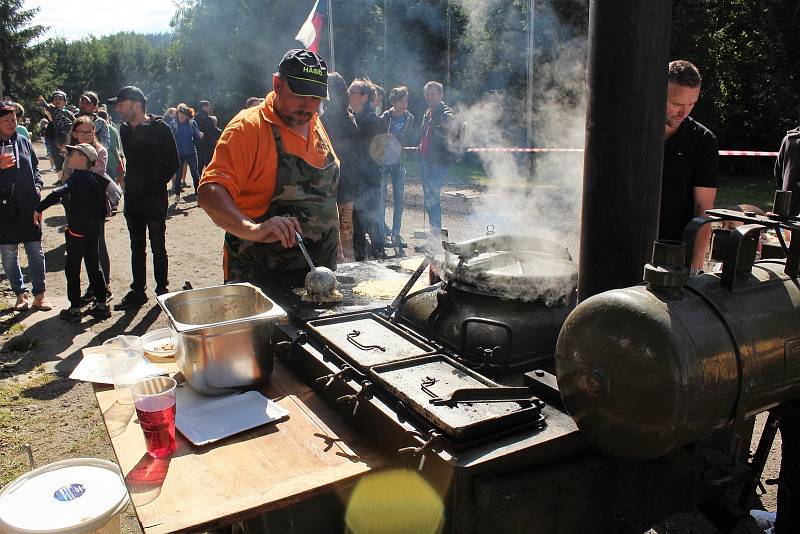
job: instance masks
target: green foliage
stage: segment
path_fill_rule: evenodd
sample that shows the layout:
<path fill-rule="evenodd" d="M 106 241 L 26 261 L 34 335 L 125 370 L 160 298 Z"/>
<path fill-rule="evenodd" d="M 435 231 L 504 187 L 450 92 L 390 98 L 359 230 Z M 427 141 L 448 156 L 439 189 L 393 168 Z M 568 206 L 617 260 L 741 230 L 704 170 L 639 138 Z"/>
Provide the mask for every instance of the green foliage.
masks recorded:
<path fill-rule="evenodd" d="M 38 9 L 23 9 L 23 0 L 0 0 L 0 65 L 2 72 L 3 95 L 11 97 L 30 106 L 34 100 L 35 95 L 53 85 L 56 79 L 43 51 L 43 46 L 34 43 L 46 30 L 44 26 L 30 24 Z"/>
<path fill-rule="evenodd" d="M 156 114 L 182 100 L 192 105 L 205 98 L 212 100 L 223 123 L 239 110 L 248 96 L 263 96 L 271 87 L 271 76 L 285 50 L 299 46 L 293 37 L 313 5 L 313 0 L 289 2 L 274 0 L 188 0 L 179 2 L 171 34 L 157 35 L 119 34 L 70 42 L 58 38 L 35 44 L 46 28 L 30 25 L 36 11 L 23 9 L 23 0 L 0 0 L 0 63 L 5 91 L 30 108 L 36 96 L 62 87 L 73 103 L 84 89 L 94 89 L 105 99 L 127 83 L 141 87 L 148 96 L 148 109 Z M 523 105 L 526 93 L 531 0 L 331 0 L 336 49 L 334 68 L 347 79 L 365 75 L 388 89 L 401 84 L 411 88 L 411 110 L 417 114 L 424 109 L 421 87 L 428 80 L 449 81 L 446 98 L 452 103 L 472 103 L 485 99 L 487 93 L 514 106 Z M 775 149 L 784 131 L 795 125 L 800 104 L 800 2 L 784 0 L 673 0 L 672 55 L 696 62 L 704 76 L 703 93 L 693 115 L 715 132 L 724 148 Z M 534 93 L 537 107 L 545 108 L 555 100 L 577 103 L 583 96 L 582 83 L 564 83 L 565 78 L 581 80 L 588 28 L 588 0 L 538 0 L 534 1 Z M 525 113 L 511 113 L 508 122 L 509 138 L 518 140 L 525 127 Z M 722 160 L 740 173 L 764 163 L 749 158 Z M 321 55 L 330 59 L 327 30 L 323 32 Z M 564 72 L 564 56 L 570 59 L 573 72 Z"/>
<path fill-rule="evenodd" d="M 715 132 L 724 148 L 776 150 L 786 130 L 796 125 L 800 96 L 797 74 L 800 63 L 800 36 L 796 30 L 800 21 L 800 3 L 784 0 L 674 0 L 672 54 L 674 58 L 686 58 L 697 65 L 704 77 L 703 91 L 693 115 Z M 748 158 L 728 158 L 721 160 L 725 170 L 741 173 L 757 170 L 768 171 L 772 160 Z"/>

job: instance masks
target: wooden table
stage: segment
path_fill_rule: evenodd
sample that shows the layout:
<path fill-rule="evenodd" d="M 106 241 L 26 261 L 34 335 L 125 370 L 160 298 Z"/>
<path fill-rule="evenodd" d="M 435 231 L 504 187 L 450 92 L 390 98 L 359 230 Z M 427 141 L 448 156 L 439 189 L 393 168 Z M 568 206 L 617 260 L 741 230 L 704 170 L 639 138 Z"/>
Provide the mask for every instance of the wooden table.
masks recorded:
<path fill-rule="evenodd" d="M 110 385 L 94 384 L 94 391 L 118 462 L 121 468 L 140 523 L 147 534 L 206 529 L 228 524 L 266 512 L 285 508 L 315 496 L 353 485 L 360 476 L 381 465 L 381 458 L 327 405 L 307 386 L 299 381 L 277 360 L 273 374 L 262 392 L 289 412 L 288 420 L 247 431 L 206 446 L 196 447 L 177 432 L 177 450 L 170 458 L 155 460 L 146 455 L 145 441 L 132 405 L 119 405 L 116 393 Z M 174 364 L 162 364 L 172 375 L 178 372 Z M 100 348 L 87 348 L 84 353 L 98 352 Z"/>

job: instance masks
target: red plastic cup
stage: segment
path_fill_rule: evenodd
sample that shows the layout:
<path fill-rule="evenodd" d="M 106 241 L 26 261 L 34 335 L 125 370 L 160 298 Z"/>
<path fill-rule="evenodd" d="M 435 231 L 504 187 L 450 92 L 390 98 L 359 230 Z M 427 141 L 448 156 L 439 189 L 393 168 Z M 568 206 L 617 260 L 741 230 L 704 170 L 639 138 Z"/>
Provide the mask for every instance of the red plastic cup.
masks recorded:
<path fill-rule="evenodd" d="M 131 387 L 138 419 L 144 434 L 147 452 L 152 458 L 162 458 L 170 455 L 176 450 L 175 427 L 176 402 L 175 397 L 175 389 L 177 384 L 174 379 L 165 377 L 151 377 L 138 382 Z"/>

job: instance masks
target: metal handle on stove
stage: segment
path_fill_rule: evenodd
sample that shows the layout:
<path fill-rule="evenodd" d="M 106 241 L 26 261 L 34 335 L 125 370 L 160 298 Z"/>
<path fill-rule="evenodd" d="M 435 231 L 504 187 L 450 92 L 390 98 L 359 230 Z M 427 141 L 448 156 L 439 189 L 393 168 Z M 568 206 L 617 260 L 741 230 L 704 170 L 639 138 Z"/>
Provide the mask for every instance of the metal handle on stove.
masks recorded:
<path fill-rule="evenodd" d="M 465 403 L 515 402 L 528 405 L 536 403 L 538 400 L 532 393 L 529 387 L 518 387 L 504 386 L 502 387 L 480 388 L 463 388 L 455 390 L 447 397 L 437 397 L 429 400 L 430 403 L 437 406 L 443 405 L 452 406 Z"/>
<path fill-rule="evenodd" d="M 512 350 L 512 328 L 507 324 L 500 321 L 479 317 L 468 317 L 463 320 L 461 326 L 461 345 L 460 349 L 462 353 L 466 353 L 468 351 L 467 344 L 468 326 L 471 324 L 477 324 L 496 327 L 505 331 L 507 338 L 507 345 L 505 348 L 506 360 L 509 358 Z M 497 363 L 488 361 L 487 361 L 486 364 Z"/>
<path fill-rule="evenodd" d="M 370 350 L 378 350 L 382 352 L 386 352 L 386 348 L 382 346 L 378 345 L 366 345 L 362 344 L 355 340 L 355 338 L 361 335 L 361 331 L 355 329 L 346 335 L 346 340 L 361 350 L 367 351 Z"/>

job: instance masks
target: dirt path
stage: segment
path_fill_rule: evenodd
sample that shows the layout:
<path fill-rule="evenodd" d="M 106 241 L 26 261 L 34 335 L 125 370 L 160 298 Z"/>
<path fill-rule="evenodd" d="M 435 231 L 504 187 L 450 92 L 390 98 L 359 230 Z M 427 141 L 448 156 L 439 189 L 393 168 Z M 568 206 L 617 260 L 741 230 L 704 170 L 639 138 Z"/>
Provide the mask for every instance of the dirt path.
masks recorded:
<path fill-rule="evenodd" d="M 36 462 L 40 465 L 61 459 L 80 457 L 114 458 L 90 385 L 66 378 L 77 363 L 82 347 L 98 345 L 108 338 L 125 333 L 141 335 L 156 327 L 167 326 L 167 321 L 155 303 L 152 277 L 148 279 L 150 301 L 138 311 L 115 312 L 110 319 L 99 321 L 86 317 L 80 325 L 64 322 L 57 317 L 58 310 L 67 306 L 64 267 L 63 209 L 57 205 L 46 212 L 43 245 L 46 255 L 48 297 L 56 304 L 52 312 L 14 312 L 8 309 L 0 311 L 0 485 L 4 485 L 29 469 L 27 457 L 19 448 L 27 443 L 32 446 Z M 196 287 L 222 283 L 221 256 L 223 234 L 192 200 L 170 210 L 167 235 L 171 289 L 179 289 L 187 279 Z M 117 302 L 127 290 L 130 273 L 129 239 L 123 215 L 117 215 L 107 223 L 106 236 L 112 264 L 111 286 Z M 480 236 L 483 230 L 470 216 L 471 199 L 461 196 L 443 195 L 444 222 L 454 240 Z M 421 186 L 413 179 L 406 187 L 406 205 L 403 220 L 403 236 L 411 248 L 422 241 L 413 239 L 413 231 L 424 227 Z M 657 532 L 712 532 L 702 519 L 683 514 L 657 528 Z M 123 519 L 123 532 L 141 532 L 130 506 Z M 764 474 L 773 479 L 778 473 L 777 443 Z M 51 187 L 57 180 L 46 159 L 41 159 L 46 186 Z M 14 303 L 4 276 L 0 288 L 0 302 Z M 763 500 L 767 509 L 774 510 L 774 486 Z M 445 186 L 446 191 L 468 189 L 467 184 L 451 183 Z M 43 154 L 43 145 L 36 144 L 37 153 Z M 152 265 L 148 257 L 148 273 L 152 273 Z M 22 252 L 21 263 L 27 264 Z"/>

